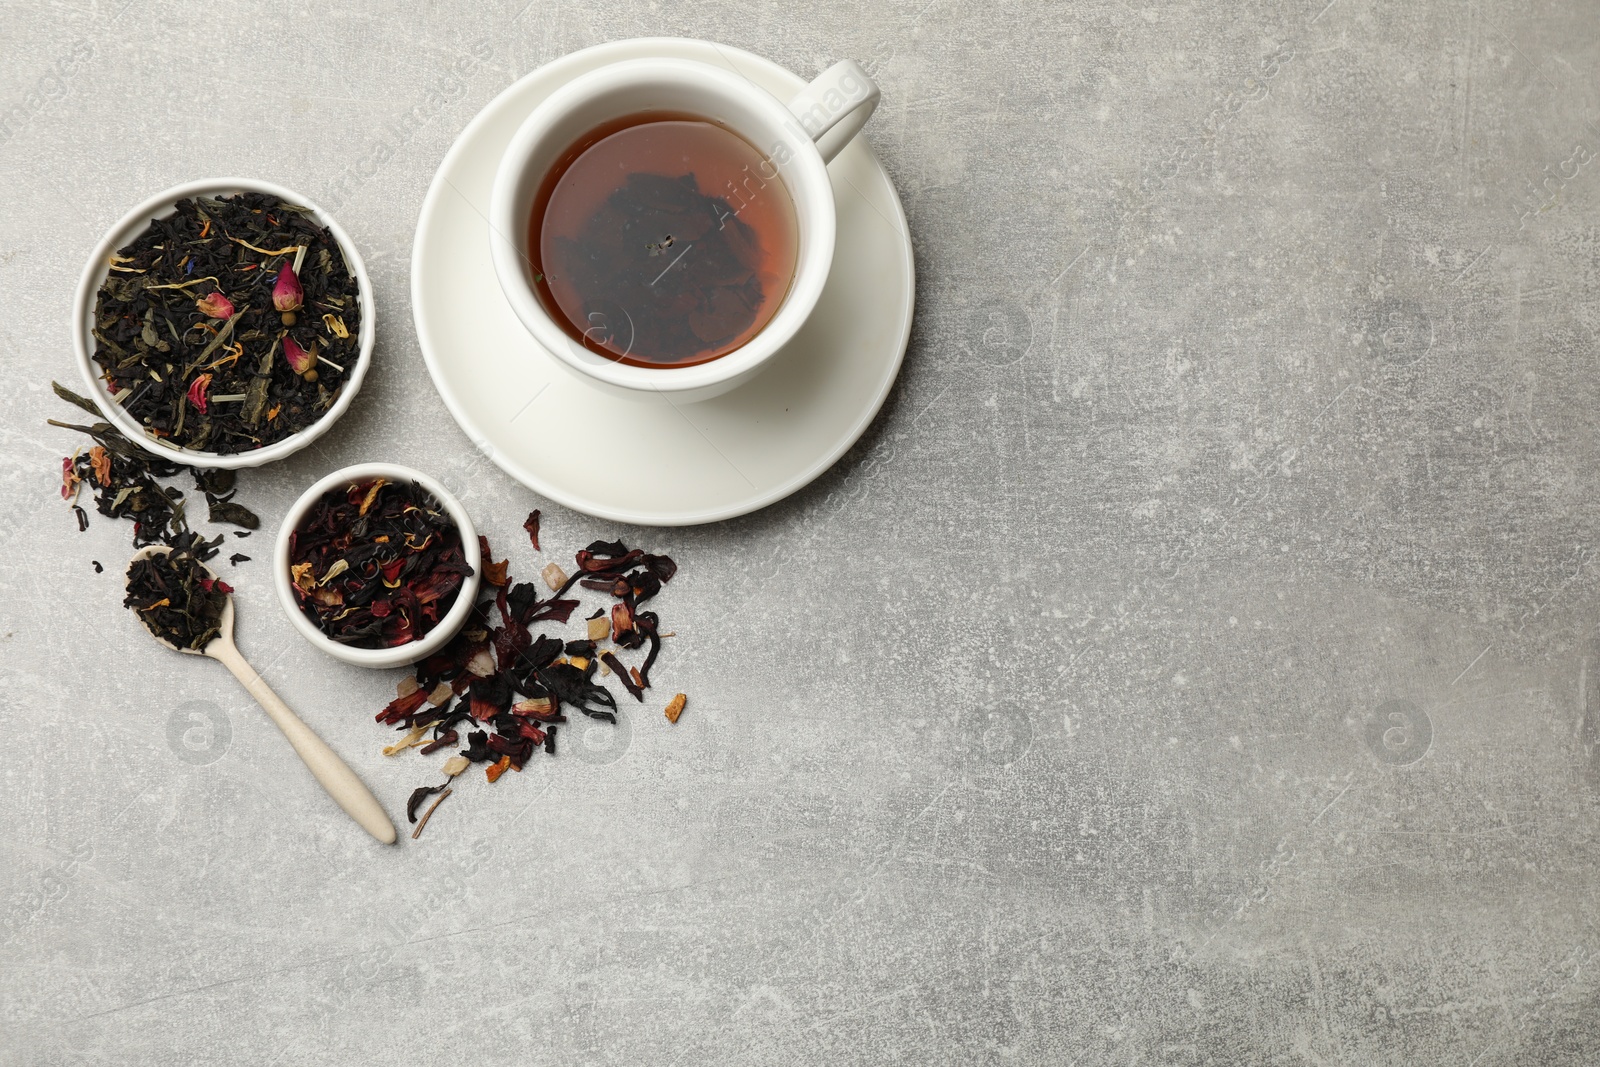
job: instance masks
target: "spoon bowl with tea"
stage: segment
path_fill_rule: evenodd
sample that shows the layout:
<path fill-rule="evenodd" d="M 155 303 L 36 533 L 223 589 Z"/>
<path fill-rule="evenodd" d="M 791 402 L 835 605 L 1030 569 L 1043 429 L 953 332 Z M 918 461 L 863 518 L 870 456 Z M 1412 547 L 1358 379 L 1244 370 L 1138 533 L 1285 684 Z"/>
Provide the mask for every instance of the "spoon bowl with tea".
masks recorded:
<path fill-rule="evenodd" d="M 161 559 L 175 551 L 163 546 L 152 546 L 135 553 L 128 572 L 128 604 L 157 642 L 174 651 L 215 659 L 225 665 L 268 714 L 330 797 L 377 841 L 390 845 L 397 839 L 394 826 L 375 798 L 348 765 L 277 696 L 239 652 L 233 638 L 235 610 L 230 588 L 184 550 L 178 550 L 190 567 L 188 576 L 176 572 L 181 564 L 163 567 Z"/>

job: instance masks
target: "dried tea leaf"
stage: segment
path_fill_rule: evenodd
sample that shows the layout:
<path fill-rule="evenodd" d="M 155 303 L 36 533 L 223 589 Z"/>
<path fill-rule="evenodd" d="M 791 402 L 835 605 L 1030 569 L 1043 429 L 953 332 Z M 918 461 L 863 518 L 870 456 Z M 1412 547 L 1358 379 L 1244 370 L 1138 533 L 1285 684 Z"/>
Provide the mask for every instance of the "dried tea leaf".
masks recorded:
<path fill-rule="evenodd" d="M 260 520 L 256 514 L 243 506 L 229 501 L 211 501 L 209 505 L 209 521 L 213 523 L 226 523 L 252 530 L 259 528 Z"/>

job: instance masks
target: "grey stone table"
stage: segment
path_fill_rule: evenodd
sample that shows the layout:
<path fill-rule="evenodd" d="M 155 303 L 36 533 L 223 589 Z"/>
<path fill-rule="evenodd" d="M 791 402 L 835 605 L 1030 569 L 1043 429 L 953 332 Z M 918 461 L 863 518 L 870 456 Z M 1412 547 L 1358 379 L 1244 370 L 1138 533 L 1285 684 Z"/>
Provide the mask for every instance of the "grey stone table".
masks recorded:
<path fill-rule="evenodd" d="M 1597 861 L 1600 380 L 1600 25 L 1592 0 L 986 5 L 967 0 L 802 7 L 772 3 L 193 5 L 134 0 L 44 6 L 11 1 L 0 14 L 0 350 L 0 617 L 4 824 L 0 886 L 0 1058 L 16 1063 L 1213 1064 L 1591 1064 L 1600 1059 Z M 47 382 L 74 375 L 63 322 L 80 265 L 106 226 L 144 195 L 192 177 L 236 173 L 279 180 L 333 206 L 369 259 L 383 317 L 375 372 L 350 416 L 320 445 L 245 481 L 267 522 L 249 545 L 262 556 L 284 506 L 320 472 L 364 458 L 413 462 L 455 486 L 482 526 L 508 545 L 535 497 L 480 460 L 430 386 L 408 317 L 409 240 L 426 184 L 456 133 L 501 87 L 545 61 L 599 41 L 662 34 L 708 37 L 765 54 L 806 75 L 845 55 L 869 64 L 885 93 L 869 133 L 905 198 L 922 286 L 911 351 L 889 405 L 858 447 L 810 489 L 745 520 L 672 532 L 620 528 L 546 505 L 547 541 L 573 547 L 597 535 L 640 539 L 684 564 L 661 609 L 677 632 L 662 682 L 694 698 L 677 728 L 648 707 L 611 734 L 576 730 L 565 753 L 446 802 L 420 841 L 375 848 L 321 795 L 271 726 L 218 666 L 157 654 L 118 603 L 129 528 L 100 518 L 81 536 L 56 494 L 60 457 L 73 446 Z M 389 737 L 371 721 L 400 674 L 338 667 L 290 633 L 258 559 L 238 568 L 240 645 L 398 815 L 419 764 L 377 754 Z"/>

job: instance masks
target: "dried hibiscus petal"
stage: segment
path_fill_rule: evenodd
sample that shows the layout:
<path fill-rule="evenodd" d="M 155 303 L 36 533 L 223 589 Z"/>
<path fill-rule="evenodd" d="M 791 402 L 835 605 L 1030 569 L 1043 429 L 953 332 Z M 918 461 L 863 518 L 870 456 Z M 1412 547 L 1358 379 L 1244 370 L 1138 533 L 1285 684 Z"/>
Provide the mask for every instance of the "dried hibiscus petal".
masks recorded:
<path fill-rule="evenodd" d="M 420 787 L 413 791 L 408 800 L 406 808 L 409 823 L 417 823 L 417 811 L 423 801 L 428 797 L 442 792 L 447 789 L 447 785 L 441 785 L 430 787 Z"/>
<path fill-rule="evenodd" d="M 522 526 L 528 532 L 533 548 L 537 551 L 541 551 L 539 540 L 540 516 L 540 510 L 532 510 Z"/>
<path fill-rule="evenodd" d="M 643 696 L 642 689 L 630 676 L 627 670 L 613 652 L 606 652 L 601 654 L 600 658 L 616 675 L 635 699 L 642 702 Z"/>

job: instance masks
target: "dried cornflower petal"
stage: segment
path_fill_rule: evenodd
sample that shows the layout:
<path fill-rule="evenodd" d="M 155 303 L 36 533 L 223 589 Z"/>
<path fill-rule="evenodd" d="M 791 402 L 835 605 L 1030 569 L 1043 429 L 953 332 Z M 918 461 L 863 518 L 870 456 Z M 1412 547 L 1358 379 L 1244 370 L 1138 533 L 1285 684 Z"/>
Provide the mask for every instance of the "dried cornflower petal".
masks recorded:
<path fill-rule="evenodd" d="M 200 298 L 196 302 L 197 309 L 206 316 L 217 319 L 231 319 L 235 312 L 234 304 L 218 290 Z"/>
<path fill-rule="evenodd" d="M 558 564 L 551 562 L 542 569 L 541 575 L 551 590 L 558 591 L 567 583 L 568 577 Z"/>
<path fill-rule="evenodd" d="M 279 313 L 294 311 L 301 306 L 303 299 L 303 290 L 297 274 L 290 263 L 285 262 L 279 272 L 272 294 L 273 306 Z"/>
<path fill-rule="evenodd" d="M 673 697 L 664 710 L 665 717 L 672 723 L 676 723 L 685 707 L 687 699 L 685 694 L 679 693 Z"/>

